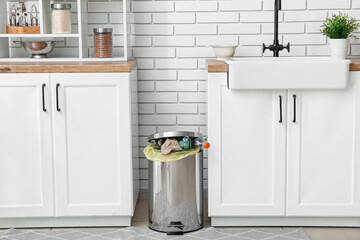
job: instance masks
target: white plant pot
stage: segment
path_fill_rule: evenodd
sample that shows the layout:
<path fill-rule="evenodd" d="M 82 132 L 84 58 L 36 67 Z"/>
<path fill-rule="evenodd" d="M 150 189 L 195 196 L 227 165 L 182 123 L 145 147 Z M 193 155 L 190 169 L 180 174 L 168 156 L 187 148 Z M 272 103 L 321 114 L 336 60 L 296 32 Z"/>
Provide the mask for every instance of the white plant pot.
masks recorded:
<path fill-rule="evenodd" d="M 349 46 L 350 40 L 349 38 L 345 39 L 330 39 L 330 45 L 331 57 L 338 59 L 344 59 L 348 57 L 349 50 Z"/>

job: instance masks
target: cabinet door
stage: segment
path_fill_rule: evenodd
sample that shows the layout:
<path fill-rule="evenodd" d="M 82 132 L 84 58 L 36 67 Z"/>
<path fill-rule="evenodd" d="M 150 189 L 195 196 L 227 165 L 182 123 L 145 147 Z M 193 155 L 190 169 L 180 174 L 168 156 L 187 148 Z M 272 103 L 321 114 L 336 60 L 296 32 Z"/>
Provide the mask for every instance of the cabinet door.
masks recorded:
<path fill-rule="evenodd" d="M 56 188 L 56 211 L 57 216 L 80 216 L 131 215 L 132 200 L 131 137 L 130 109 L 129 74 L 55 74 L 51 76 L 54 104 L 59 106 L 54 107 L 54 129 Z"/>
<path fill-rule="evenodd" d="M 313 90 L 289 91 L 289 126 L 288 159 L 287 211 L 287 215 L 292 216 L 360 216 L 360 114 L 360 85 L 352 82 L 346 90 Z M 292 95 L 296 95 L 296 121 L 293 123 L 294 113 L 294 99 Z"/>
<path fill-rule="evenodd" d="M 49 97 L 49 75 L 45 74 L 1 74 L 0 77 L 0 217 L 4 218 L 9 217 L 25 217 L 54 216 L 53 195 L 53 174 L 51 144 L 51 115 Z M 43 108 L 43 92 L 44 94 L 44 100 L 46 113 Z"/>
<path fill-rule="evenodd" d="M 209 211 L 211 216 L 283 216 L 285 212 L 285 186 L 286 128 L 286 91 L 251 91 L 229 90 L 226 86 L 226 77 L 215 74 L 210 74 L 209 83 L 209 140 L 212 144 L 209 150 L 209 185 L 210 207 Z M 282 120 L 280 123 L 280 99 L 282 106 Z"/>

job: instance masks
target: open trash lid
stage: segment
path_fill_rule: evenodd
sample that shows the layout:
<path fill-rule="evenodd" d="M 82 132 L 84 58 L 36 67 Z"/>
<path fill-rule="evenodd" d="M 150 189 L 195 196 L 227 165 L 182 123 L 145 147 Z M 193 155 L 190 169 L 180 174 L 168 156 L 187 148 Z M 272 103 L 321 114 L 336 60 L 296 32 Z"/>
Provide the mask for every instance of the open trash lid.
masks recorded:
<path fill-rule="evenodd" d="M 166 132 L 156 133 L 149 136 L 148 139 L 149 143 L 152 140 L 167 138 L 174 138 L 183 137 L 187 136 L 191 138 L 203 138 L 203 134 L 202 134 L 198 132 L 177 131 L 172 131 L 174 132 Z"/>

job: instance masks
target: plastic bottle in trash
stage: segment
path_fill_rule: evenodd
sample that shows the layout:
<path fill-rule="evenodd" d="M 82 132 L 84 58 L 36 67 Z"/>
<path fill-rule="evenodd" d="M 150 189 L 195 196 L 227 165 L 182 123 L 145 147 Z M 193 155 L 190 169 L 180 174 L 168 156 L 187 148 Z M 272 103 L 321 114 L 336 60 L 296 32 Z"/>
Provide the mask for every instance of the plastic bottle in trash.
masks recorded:
<path fill-rule="evenodd" d="M 162 145 L 165 141 L 164 139 L 154 139 L 150 141 L 152 146 L 156 149 L 160 149 Z"/>
<path fill-rule="evenodd" d="M 208 142 L 207 141 L 207 137 L 203 137 L 205 138 L 196 138 L 194 141 L 193 147 L 195 148 L 199 147 L 208 148 L 210 147 L 210 143 Z"/>

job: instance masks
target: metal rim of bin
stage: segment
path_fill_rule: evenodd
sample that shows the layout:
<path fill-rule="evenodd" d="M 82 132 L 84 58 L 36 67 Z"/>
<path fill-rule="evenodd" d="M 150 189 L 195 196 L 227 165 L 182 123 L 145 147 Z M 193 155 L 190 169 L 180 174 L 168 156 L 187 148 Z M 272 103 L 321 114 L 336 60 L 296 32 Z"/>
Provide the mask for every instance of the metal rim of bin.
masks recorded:
<path fill-rule="evenodd" d="M 188 136 L 189 137 L 202 138 L 203 136 L 203 134 L 198 132 L 177 131 L 172 131 L 174 132 L 166 132 L 156 133 L 149 136 L 148 139 L 149 143 L 152 140 L 160 139 L 165 138 L 172 138 Z"/>

